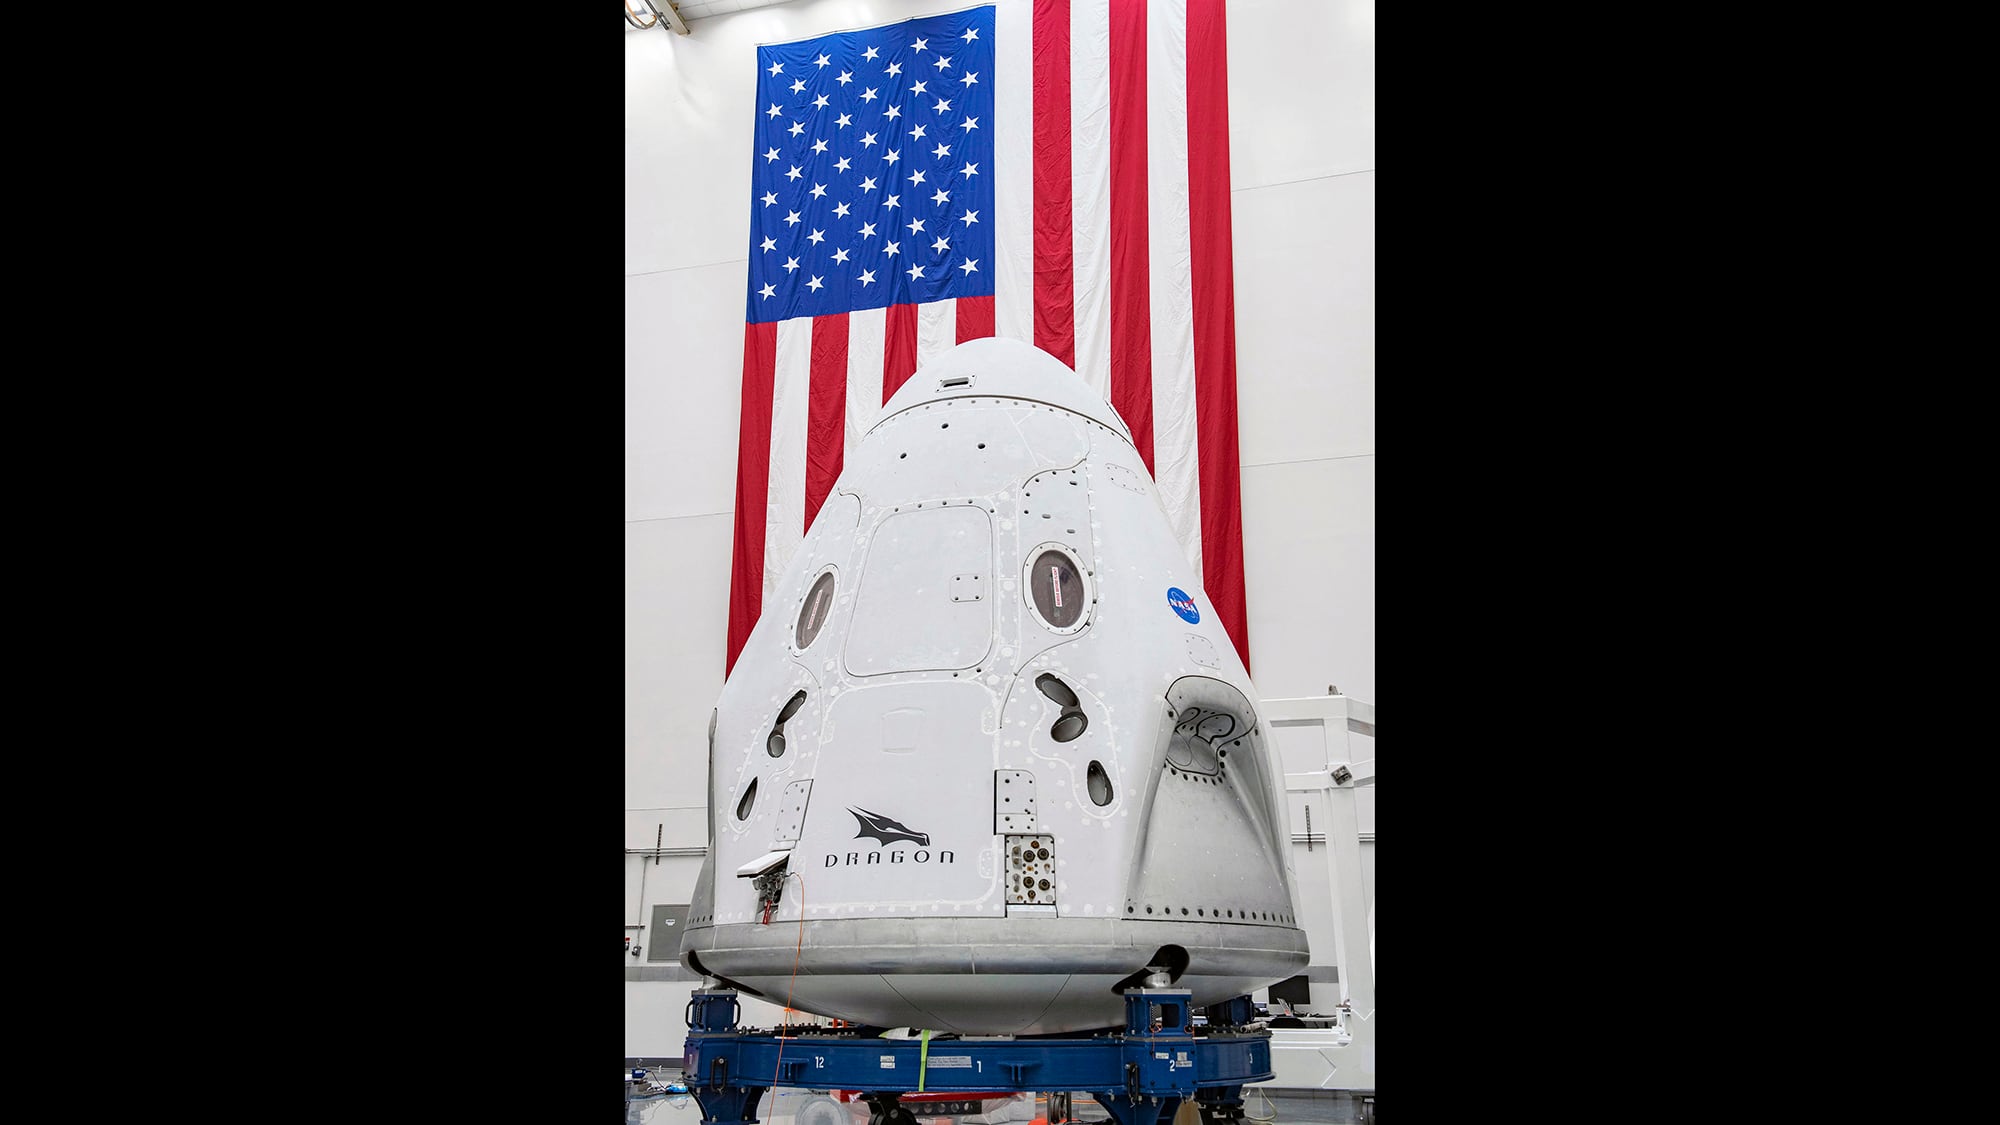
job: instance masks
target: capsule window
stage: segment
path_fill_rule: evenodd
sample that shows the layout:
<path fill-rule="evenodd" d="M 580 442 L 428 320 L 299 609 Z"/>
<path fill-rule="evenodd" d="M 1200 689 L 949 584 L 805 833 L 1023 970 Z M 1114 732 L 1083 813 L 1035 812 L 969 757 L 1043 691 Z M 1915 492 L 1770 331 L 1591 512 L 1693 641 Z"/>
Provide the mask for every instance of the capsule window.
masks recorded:
<path fill-rule="evenodd" d="M 1064 551 L 1052 549 L 1041 552 L 1034 560 L 1028 578 L 1029 591 L 1037 613 L 1052 628 L 1065 630 L 1082 620 L 1085 608 L 1085 597 L 1081 571 L 1074 559 Z"/>
<path fill-rule="evenodd" d="M 757 778 L 753 778 L 744 792 L 736 807 L 736 817 L 739 821 L 746 820 L 754 804 L 758 786 Z"/>
<path fill-rule="evenodd" d="M 1087 791 L 1092 801 L 1099 807 L 1107 805 L 1113 799 L 1113 789 L 1110 781 L 1100 762 L 1093 759 L 1089 765 L 1087 773 Z"/>
<path fill-rule="evenodd" d="M 834 572 L 828 571 L 816 580 L 801 607 L 795 626 L 795 649 L 802 650 L 808 648 L 818 635 L 827 618 L 836 583 Z"/>

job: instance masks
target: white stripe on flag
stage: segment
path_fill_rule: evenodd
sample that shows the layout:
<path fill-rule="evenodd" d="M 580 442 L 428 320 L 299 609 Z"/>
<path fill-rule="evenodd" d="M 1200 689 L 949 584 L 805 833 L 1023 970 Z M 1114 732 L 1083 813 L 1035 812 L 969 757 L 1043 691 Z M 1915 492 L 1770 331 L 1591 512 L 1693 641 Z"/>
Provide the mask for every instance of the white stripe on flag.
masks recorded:
<path fill-rule="evenodd" d="M 853 465 L 858 444 L 880 414 L 882 403 L 883 361 L 886 307 L 853 311 L 849 315 L 848 366 L 843 465 Z"/>
<path fill-rule="evenodd" d="M 1110 252 L 1110 60 L 1109 0 L 1075 0 L 1071 9 L 1071 81 L 1075 339 L 1077 373 L 1105 400 L 1110 401 Z"/>
<path fill-rule="evenodd" d="M 1033 102 L 1032 1 L 999 4 L 996 13 L 996 81 L 994 89 L 995 169 L 979 170 L 994 173 L 996 253 L 994 335 L 1033 343 Z"/>
<path fill-rule="evenodd" d="M 1202 573 L 1199 458 L 1193 353 L 1192 277 L 1189 228 L 1186 51 L 1186 5 L 1155 5 L 1147 11 L 1147 125 L 1151 354 L 1155 476 L 1161 502 L 1197 576 Z"/>
<path fill-rule="evenodd" d="M 777 323 L 772 408 L 770 469 L 768 481 L 763 582 L 765 605 L 769 605 L 775 586 L 804 537 L 806 453 L 813 317 L 797 317 Z"/>
<path fill-rule="evenodd" d="M 940 301 L 918 304 L 917 309 L 917 351 L 916 362 L 918 370 L 956 345 L 956 315 L 957 303 L 954 298 Z"/>

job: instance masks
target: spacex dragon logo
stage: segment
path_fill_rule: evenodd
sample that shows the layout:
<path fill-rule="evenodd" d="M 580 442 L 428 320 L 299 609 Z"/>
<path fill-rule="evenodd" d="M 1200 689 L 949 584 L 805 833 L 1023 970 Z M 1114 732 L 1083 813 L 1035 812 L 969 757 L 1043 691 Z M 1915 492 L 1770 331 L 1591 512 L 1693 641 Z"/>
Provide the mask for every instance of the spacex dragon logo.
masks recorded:
<path fill-rule="evenodd" d="M 898 840 L 909 840 L 921 847 L 929 847 L 930 839 L 928 834 L 914 831 L 897 821 L 876 813 L 850 808 L 849 812 L 856 816 L 859 825 L 856 840 L 865 836 L 877 839 L 879 844 L 886 845 Z"/>
<path fill-rule="evenodd" d="M 914 831 L 898 821 L 874 812 L 850 807 L 849 812 L 856 817 L 859 829 L 855 838 L 871 837 L 878 841 L 878 849 L 869 852 L 855 851 L 827 854 L 824 860 L 824 867 L 888 864 L 892 866 L 900 864 L 924 865 L 935 863 L 940 865 L 955 864 L 955 853 L 950 850 L 931 851 L 929 834 Z M 888 844 L 905 839 L 918 846 L 913 850 L 891 849 Z"/>

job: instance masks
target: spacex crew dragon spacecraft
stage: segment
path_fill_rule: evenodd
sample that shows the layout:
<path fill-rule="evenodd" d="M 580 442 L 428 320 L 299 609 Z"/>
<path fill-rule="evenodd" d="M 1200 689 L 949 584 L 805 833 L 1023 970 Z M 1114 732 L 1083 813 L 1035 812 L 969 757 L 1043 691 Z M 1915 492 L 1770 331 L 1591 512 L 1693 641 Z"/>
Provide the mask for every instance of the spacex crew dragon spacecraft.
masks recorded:
<path fill-rule="evenodd" d="M 1120 990 L 1163 968 L 1197 1005 L 1219 1002 L 1304 971 L 1309 949 L 1298 919 L 1280 769 L 1248 675 L 1176 537 L 1124 421 L 1065 364 L 1023 342 L 994 338 L 964 343 L 917 371 L 882 407 L 774 588 L 720 695 L 710 732 L 709 845 L 681 942 L 684 965 L 780 1004 L 854 1022 L 981 1034 L 1047 1034 L 1113 1027 L 1124 1017 Z"/>

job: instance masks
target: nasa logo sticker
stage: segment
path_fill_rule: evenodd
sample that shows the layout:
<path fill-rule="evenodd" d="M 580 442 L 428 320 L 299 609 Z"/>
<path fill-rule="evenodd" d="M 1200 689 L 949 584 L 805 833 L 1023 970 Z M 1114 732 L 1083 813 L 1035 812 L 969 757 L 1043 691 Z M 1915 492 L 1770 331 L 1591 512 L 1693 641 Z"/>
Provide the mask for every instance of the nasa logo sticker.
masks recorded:
<path fill-rule="evenodd" d="M 1167 599 L 1173 611 L 1185 621 L 1191 624 L 1198 624 L 1200 620 L 1200 613 L 1192 597 L 1178 588 L 1168 588 Z"/>

